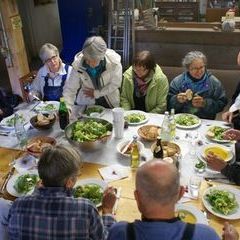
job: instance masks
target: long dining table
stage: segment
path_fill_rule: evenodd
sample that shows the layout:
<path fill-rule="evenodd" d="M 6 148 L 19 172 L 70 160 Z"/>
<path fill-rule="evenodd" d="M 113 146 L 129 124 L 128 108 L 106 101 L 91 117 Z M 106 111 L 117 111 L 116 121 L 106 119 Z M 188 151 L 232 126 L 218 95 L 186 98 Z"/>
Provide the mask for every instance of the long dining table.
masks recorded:
<path fill-rule="evenodd" d="M 191 176 L 196 174 L 194 168 L 197 157 L 203 146 L 199 146 L 197 143 L 199 139 L 204 145 L 212 143 L 206 137 L 206 131 L 211 125 L 224 126 L 224 122 L 220 121 L 201 119 L 201 125 L 193 129 L 176 129 L 176 137 L 174 142 L 180 146 L 181 152 L 180 166 L 181 184 L 187 186 Z M 130 166 L 130 159 L 124 156 L 117 151 L 117 144 L 126 139 L 132 139 L 133 135 L 138 135 L 137 132 L 139 125 L 131 126 L 124 130 L 124 137 L 120 139 L 115 138 L 114 133 L 104 148 L 90 152 L 81 152 L 81 156 L 84 163 L 80 174 L 79 179 L 93 178 L 97 178 L 101 179 L 98 169 L 106 165 L 119 164 L 123 166 Z M 121 188 L 121 194 L 118 203 L 118 207 L 116 213 L 116 219 L 119 221 L 133 221 L 142 218 L 137 208 L 133 193 L 135 188 L 135 171 L 132 170 L 127 178 L 111 182 L 108 184 L 117 188 Z M 17 139 L 13 132 L 8 136 L 4 136 L 0 135 L 0 187 L 2 185 L 4 178 L 11 168 L 11 162 L 26 153 L 24 149 L 19 149 Z M 204 180 L 204 174 L 198 199 L 189 199 L 184 204 L 193 206 L 206 213 L 208 219 L 209 225 L 215 229 L 221 237 L 223 224 L 226 220 L 216 216 L 206 210 L 202 202 L 202 197 L 205 190 L 212 185 L 225 185 L 225 183 L 211 182 L 211 184 Z M 69 144 L 63 132 L 60 128 L 57 120 L 51 129 L 42 131 L 30 127 L 27 132 L 29 139 L 35 136 L 43 135 L 52 137 L 56 139 L 57 143 L 68 145 Z M 150 113 L 146 113 L 148 120 L 145 124 L 152 124 L 160 126 L 164 115 Z M 139 138 L 144 145 L 144 161 L 148 160 L 152 158 L 150 147 L 152 143 Z M 81 114 L 81 107 L 75 105 L 70 120 L 75 122 Z M 102 118 L 111 122 L 113 121 L 112 112 L 110 109 L 106 109 L 101 117 Z M 33 104 L 24 104 L 20 107 L 29 112 L 29 116 L 37 114 L 32 111 Z M 228 220 L 236 229 L 240 232 L 240 220 Z M 14 200 L 14 198 L 5 190 L 2 195 L 3 198 Z M 234 143 L 229 143 L 224 145 L 234 152 Z M 227 182 L 226 187 L 229 183 L 234 188 L 239 189 L 237 186 Z M 221 178 L 220 173 L 217 177 Z"/>

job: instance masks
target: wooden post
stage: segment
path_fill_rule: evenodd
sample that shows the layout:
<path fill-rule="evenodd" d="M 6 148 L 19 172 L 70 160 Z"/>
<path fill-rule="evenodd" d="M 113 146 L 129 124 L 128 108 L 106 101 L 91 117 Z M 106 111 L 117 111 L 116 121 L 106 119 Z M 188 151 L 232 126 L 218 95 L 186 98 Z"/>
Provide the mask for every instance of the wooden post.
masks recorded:
<path fill-rule="evenodd" d="M 6 50 L 6 56 L 7 56 L 5 60 L 13 93 L 18 94 L 22 97 L 22 91 L 20 85 L 19 78 L 29 73 L 29 68 L 26 51 L 22 31 L 22 24 L 21 19 L 19 14 L 16 0 L 0 0 L 0 12 L 1 12 L 4 29 L 6 36 L 4 45 L 7 49 Z"/>

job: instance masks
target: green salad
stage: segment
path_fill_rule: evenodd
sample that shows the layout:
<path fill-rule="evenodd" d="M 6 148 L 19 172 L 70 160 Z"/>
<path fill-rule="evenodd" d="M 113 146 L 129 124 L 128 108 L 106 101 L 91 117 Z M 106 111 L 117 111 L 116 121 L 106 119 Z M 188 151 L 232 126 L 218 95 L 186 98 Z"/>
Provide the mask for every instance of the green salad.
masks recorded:
<path fill-rule="evenodd" d="M 130 123 L 138 123 L 144 121 L 146 118 L 144 114 L 138 113 L 131 113 L 124 117 L 125 120 Z"/>
<path fill-rule="evenodd" d="M 14 116 L 10 118 L 6 121 L 6 125 L 10 127 L 14 126 L 15 119 L 15 114 Z M 19 122 L 24 123 L 25 119 L 22 114 L 18 114 L 20 115 L 16 115 L 16 116 L 19 120 Z"/>
<path fill-rule="evenodd" d="M 225 139 L 223 137 L 224 133 L 226 130 L 227 129 L 219 126 L 214 126 L 212 127 L 207 131 L 210 131 L 212 134 L 214 139 L 221 140 Z"/>
<path fill-rule="evenodd" d="M 14 189 L 19 193 L 27 193 L 33 189 L 37 183 L 39 179 L 38 175 L 36 174 L 26 174 L 18 177 L 14 185 Z"/>
<path fill-rule="evenodd" d="M 84 112 L 84 114 L 88 115 L 89 117 L 91 114 L 92 113 L 99 113 L 99 114 L 103 112 L 103 107 L 99 106 L 90 106 L 92 107 L 88 107 Z"/>
<path fill-rule="evenodd" d="M 238 204 L 237 202 L 234 194 L 225 190 L 219 190 L 215 189 L 213 190 L 209 190 L 211 191 L 207 194 L 206 194 L 205 198 L 210 204 L 212 206 L 212 210 L 216 212 L 220 213 L 224 215 L 228 215 L 234 213 L 237 209 L 238 208 Z"/>
<path fill-rule="evenodd" d="M 92 141 L 94 141 L 110 134 L 110 131 L 112 131 L 111 126 L 109 123 L 105 124 L 96 121 L 91 119 L 92 120 L 86 121 L 79 121 L 74 124 L 72 131 L 72 139 L 79 142 Z"/>
<path fill-rule="evenodd" d="M 194 116 L 185 114 L 182 114 L 178 116 L 177 115 L 175 119 L 177 124 L 184 126 L 191 126 L 199 123 L 199 119 Z"/>
<path fill-rule="evenodd" d="M 39 107 L 39 110 L 42 111 L 53 111 L 57 110 L 57 107 L 53 104 L 49 103 L 49 104 Z"/>
<path fill-rule="evenodd" d="M 74 189 L 73 196 L 76 198 L 80 197 L 89 199 L 91 201 L 96 205 L 100 203 L 101 203 L 103 195 L 103 190 L 99 185 L 95 184 L 89 184 L 85 185 L 80 185 L 75 188 Z"/>

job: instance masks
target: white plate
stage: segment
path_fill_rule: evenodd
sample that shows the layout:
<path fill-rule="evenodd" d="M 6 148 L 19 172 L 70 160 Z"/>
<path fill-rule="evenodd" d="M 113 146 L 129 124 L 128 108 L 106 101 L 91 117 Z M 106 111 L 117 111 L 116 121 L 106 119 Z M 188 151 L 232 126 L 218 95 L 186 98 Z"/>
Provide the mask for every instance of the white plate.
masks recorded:
<path fill-rule="evenodd" d="M 34 188 L 27 193 L 19 193 L 15 190 L 14 185 L 16 181 L 18 178 L 19 177 L 26 174 L 34 174 L 38 175 L 37 171 L 25 171 L 24 173 L 20 173 L 12 176 L 8 182 L 6 188 L 7 192 L 11 195 L 16 197 L 20 197 L 28 195 L 31 195 L 33 193 L 34 189 Z"/>
<path fill-rule="evenodd" d="M 194 206 L 192 205 L 176 204 L 175 209 L 175 211 L 180 210 L 184 210 L 189 212 L 195 216 L 196 218 L 196 223 L 204 224 L 208 225 L 208 221 L 206 217 L 203 213 L 203 212 L 198 209 Z"/>
<path fill-rule="evenodd" d="M 122 142 L 118 143 L 116 147 L 118 152 L 119 153 L 124 156 L 126 157 L 130 157 L 130 154 L 125 154 L 120 151 L 131 141 L 133 140 L 123 140 L 125 141 L 120 141 Z M 144 147 L 143 142 L 142 144 L 139 140 L 138 142 L 139 152 L 141 153 L 144 149 Z"/>
<path fill-rule="evenodd" d="M 175 115 L 175 119 L 176 121 L 178 117 L 181 116 L 190 116 L 198 120 L 199 121 L 195 124 L 189 126 L 183 125 L 181 125 L 176 122 L 176 127 L 185 129 L 189 129 L 196 128 L 201 125 L 201 119 L 194 115 L 186 113 L 180 113 L 182 114 L 177 114 Z"/>
<path fill-rule="evenodd" d="M 205 135 L 208 139 L 214 142 L 221 143 L 229 143 L 232 141 L 230 140 L 223 139 L 221 140 L 217 139 L 213 137 L 208 136 L 207 133 L 207 132 L 211 130 L 211 128 L 216 127 L 220 127 L 226 129 L 226 130 L 230 128 L 219 126 L 212 126 L 210 127 L 209 127 Z"/>
<path fill-rule="evenodd" d="M 217 186 L 211 187 L 207 189 L 206 190 L 203 195 L 202 200 L 202 201 L 204 205 L 207 209 L 209 211 L 213 214 L 219 217 L 224 219 L 231 220 L 240 219 L 240 207 L 238 206 L 237 210 L 235 213 L 228 215 L 226 215 L 213 211 L 211 204 L 205 199 L 206 194 L 207 194 L 212 190 L 214 189 L 227 191 L 233 193 L 235 196 L 236 200 L 239 205 L 240 201 L 240 191 L 237 189 L 229 186 L 223 185 L 219 185 Z"/>
<path fill-rule="evenodd" d="M 33 167 L 37 167 L 37 160 L 34 156 L 27 154 L 15 160 L 15 162 L 14 166 L 17 171 L 17 172 L 22 173 L 26 172 L 26 171 L 35 168 Z"/>
<path fill-rule="evenodd" d="M 104 181 L 100 179 L 94 178 L 89 178 L 87 179 L 78 180 L 74 186 L 74 188 L 78 186 L 81 186 L 94 184 L 100 186 L 102 189 L 103 192 L 107 187 L 107 183 Z M 100 203 L 95 206 L 98 207 L 99 207 L 103 204 L 101 203 Z"/>
<path fill-rule="evenodd" d="M 84 111 L 83 111 L 82 115 L 86 117 L 99 117 L 103 116 L 105 112 L 105 108 L 103 106 L 97 105 L 88 105 Z M 102 110 L 102 111 L 101 113 L 95 112 L 93 112 L 89 115 L 88 115 L 84 113 L 87 109 L 91 108 L 95 107 L 96 107 Z"/>
<path fill-rule="evenodd" d="M 3 119 L 0 124 L 3 128 L 11 130 L 14 129 L 14 120 L 13 123 L 12 125 L 8 125 L 8 122 L 9 120 L 14 118 L 16 116 L 13 114 Z M 30 112 L 28 111 L 20 110 L 16 112 L 17 114 L 22 116 L 23 117 L 23 121 L 22 123 L 23 125 L 29 122 L 30 119 L 32 115 L 28 113 Z"/>
<path fill-rule="evenodd" d="M 38 105 L 35 109 L 35 111 L 43 113 L 49 113 L 58 111 L 60 103 L 57 101 L 44 101 L 46 102 L 42 102 L 39 104 Z M 47 110 L 46 107 L 50 104 L 54 105 L 54 109 L 52 110 Z"/>
<path fill-rule="evenodd" d="M 228 155 L 226 159 L 223 160 L 227 162 L 233 159 L 233 154 L 231 150 L 225 146 L 218 144 L 208 144 L 204 146 L 201 149 L 201 155 L 204 159 L 206 157 L 204 152 L 208 149 L 211 148 L 216 147 L 220 148 L 228 153 Z"/>
<path fill-rule="evenodd" d="M 145 119 L 139 122 L 133 123 L 128 122 L 129 125 L 134 125 L 132 126 L 136 125 L 140 125 L 146 123 L 148 120 L 149 119 L 147 115 L 144 111 L 134 110 L 129 110 L 131 111 L 126 111 L 124 114 L 125 117 L 129 115 L 134 113 L 141 114 L 145 116 Z"/>

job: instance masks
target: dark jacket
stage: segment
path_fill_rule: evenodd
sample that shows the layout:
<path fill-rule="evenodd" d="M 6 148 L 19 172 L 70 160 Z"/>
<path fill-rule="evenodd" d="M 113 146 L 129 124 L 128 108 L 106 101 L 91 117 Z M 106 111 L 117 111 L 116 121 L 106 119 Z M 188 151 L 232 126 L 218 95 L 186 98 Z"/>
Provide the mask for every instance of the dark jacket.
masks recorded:
<path fill-rule="evenodd" d="M 11 105 L 10 105 L 8 100 L 6 98 L 1 90 L 0 91 L 0 108 L 3 112 L 3 114 L 0 114 L 0 121 L 4 118 L 12 114 L 13 113 L 13 109 Z"/>
<path fill-rule="evenodd" d="M 194 108 L 191 101 L 184 103 L 179 103 L 177 99 L 177 95 L 181 92 L 185 92 L 189 87 L 189 83 L 193 87 L 197 84 L 187 77 L 188 73 L 185 72 L 176 77 L 171 81 L 168 96 L 168 109 L 175 108 L 175 113 L 191 113 L 196 115 L 201 118 L 211 119 L 215 119 L 217 113 L 221 112 L 227 104 L 228 100 L 225 94 L 225 91 L 220 81 L 214 76 L 210 73 L 206 71 L 205 84 L 203 85 L 203 89 L 199 89 L 196 93 L 201 96 L 205 99 L 205 108 Z M 190 88 L 193 90 L 195 89 Z"/>
<path fill-rule="evenodd" d="M 236 142 L 235 148 L 236 160 L 233 164 L 229 164 L 223 169 L 222 169 L 221 173 L 226 176 L 229 180 L 234 182 L 238 185 L 240 185 L 240 142 L 238 142 L 237 144 Z"/>

